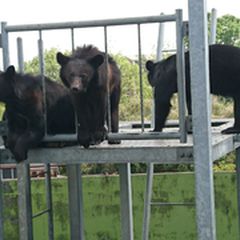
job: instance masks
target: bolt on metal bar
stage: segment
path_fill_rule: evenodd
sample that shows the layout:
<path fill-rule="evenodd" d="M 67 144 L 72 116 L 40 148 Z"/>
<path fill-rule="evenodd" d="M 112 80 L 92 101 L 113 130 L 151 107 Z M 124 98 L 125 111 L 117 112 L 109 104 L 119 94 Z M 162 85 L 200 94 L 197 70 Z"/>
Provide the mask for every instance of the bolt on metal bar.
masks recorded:
<path fill-rule="evenodd" d="M 42 83 L 42 87 L 43 101 L 43 107 L 44 123 L 45 123 L 44 128 L 45 135 L 47 135 L 47 109 L 46 92 L 45 74 L 45 73 L 44 52 L 42 36 L 42 31 L 39 31 L 39 38 L 38 43 L 39 57 L 40 71 Z"/>
<path fill-rule="evenodd" d="M 18 60 L 18 64 L 19 72 L 22 73 L 24 72 L 24 63 L 23 48 L 23 43 L 22 38 L 18 37 L 17 40 L 17 50 Z"/>
<path fill-rule="evenodd" d="M 177 77 L 178 95 L 179 113 L 178 111 L 179 117 L 179 124 L 180 138 L 180 142 L 184 142 L 183 143 L 187 142 L 187 138 L 186 119 L 186 105 L 185 107 L 186 102 L 186 98 L 185 69 L 184 50 L 183 33 L 183 28 L 184 26 L 182 16 L 182 10 L 176 10 L 176 26 L 177 46 Z"/>
<path fill-rule="evenodd" d="M 110 26 L 122 25 L 141 24 L 147 23 L 166 22 L 175 21 L 176 17 L 174 13 L 173 15 L 151 16 L 136 17 L 128 18 L 108 19 L 102 20 L 80 21 L 67 22 L 57 23 L 49 23 L 37 24 L 15 25 L 5 26 L 5 31 L 10 32 L 30 31 L 49 30 L 76 28 L 97 27 Z"/>
<path fill-rule="evenodd" d="M 144 114 L 143 97 L 143 85 L 142 68 L 142 59 L 141 42 L 141 28 L 140 24 L 137 25 L 138 41 L 138 58 L 139 72 L 139 76 L 140 92 L 140 103 L 141 119 L 141 129 L 143 133 L 144 131 Z"/>

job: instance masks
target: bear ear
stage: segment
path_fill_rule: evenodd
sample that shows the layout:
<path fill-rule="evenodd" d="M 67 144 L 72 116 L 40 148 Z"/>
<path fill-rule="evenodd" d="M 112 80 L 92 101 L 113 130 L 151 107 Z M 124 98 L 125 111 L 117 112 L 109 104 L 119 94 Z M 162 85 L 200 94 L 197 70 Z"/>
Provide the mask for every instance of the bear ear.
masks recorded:
<path fill-rule="evenodd" d="M 99 54 L 95 56 L 91 59 L 87 61 L 90 63 L 88 64 L 90 64 L 96 69 L 104 62 L 104 58 L 103 55 Z"/>
<path fill-rule="evenodd" d="M 69 62 L 70 58 L 69 57 L 64 55 L 60 52 L 58 52 L 56 56 L 57 61 L 61 66 L 65 65 Z"/>
<path fill-rule="evenodd" d="M 15 67 L 12 65 L 10 66 L 6 69 L 5 73 L 8 78 L 11 78 L 16 74 Z"/>
<path fill-rule="evenodd" d="M 150 60 L 146 62 L 146 68 L 148 71 L 152 71 L 154 66 L 154 65 L 153 61 Z"/>

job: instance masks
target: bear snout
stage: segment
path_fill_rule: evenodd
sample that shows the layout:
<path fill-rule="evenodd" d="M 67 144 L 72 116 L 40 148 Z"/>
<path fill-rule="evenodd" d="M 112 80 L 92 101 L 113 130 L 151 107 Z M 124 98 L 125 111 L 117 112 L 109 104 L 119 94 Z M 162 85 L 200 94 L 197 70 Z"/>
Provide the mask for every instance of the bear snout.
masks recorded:
<path fill-rule="evenodd" d="M 87 84 L 83 84 L 85 83 L 79 78 L 77 79 L 76 79 L 71 83 L 70 87 L 71 91 L 76 92 L 86 92 L 87 90 Z"/>

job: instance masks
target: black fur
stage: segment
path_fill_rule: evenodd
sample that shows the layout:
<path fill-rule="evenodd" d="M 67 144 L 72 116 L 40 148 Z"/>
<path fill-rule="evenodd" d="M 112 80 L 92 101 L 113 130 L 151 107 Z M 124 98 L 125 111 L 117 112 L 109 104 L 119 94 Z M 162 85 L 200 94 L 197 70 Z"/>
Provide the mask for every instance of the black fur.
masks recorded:
<path fill-rule="evenodd" d="M 44 135 L 44 117 L 43 113 L 44 109 L 43 102 L 42 85 L 41 76 L 37 77 L 25 74 L 24 75 L 16 73 L 14 66 L 9 66 L 6 72 L 0 73 L 0 101 L 4 102 L 6 109 L 4 115 L 8 122 L 8 133 L 5 144 L 11 151 L 17 161 L 26 160 L 28 149 L 33 148 L 39 145 Z M 45 77 L 46 89 L 47 113 L 47 126 L 48 134 L 69 133 L 74 133 L 75 129 L 74 118 L 74 110 L 69 92 L 65 87 Z"/>
<path fill-rule="evenodd" d="M 57 62 L 61 65 L 60 76 L 63 82 L 71 91 L 73 98 L 74 104 L 78 117 L 79 128 L 78 129 L 78 136 L 79 144 L 87 148 L 91 144 L 97 144 L 105 139 L 106 131 L 104 126 L 107 115 L 107 88 L 109 87 L 110 92 L 111 110 L 111 116 L 112 122 L 111 127 L 113 132 L 118 132 L 119 114 L 120 88 L 121 80 L 120 71 L 115 61 L 109 55 L 107 66 L 105 63 L 105 53 L 101 52 L 95 47 L 91 45 L 80 47 L 75 50 L 72 55 L 66 56 L 61 53 L 57 53 Z"/>
<path fill-rule="evenodd" d="M 233 98 L 234 104 L 234 120 L 235 118 L 234 126 L 223 131 L 223 133 L 240 133 L 240 48 L 232 46 L 215 44 L 209 47 L 210 71 L 210 90 L 212 94 Z M 170 103 L 172 95 L 177 91 L 177 82 L 176 59 L 176 55 L 173 55 L 166 59 L 156 63 L 149 61 L 145 64 L 148 71 L 148 78 L 149 82 L 155 89 L 155 93 L 154 97 L 155 101 L 155 127 L 154 131 L 162 131 L 163 128 L 171 107 Z M 191 115 L 191 105 L 190 82 L 189 52 L 185 52 L 186 74 L 186 84 L 187 106 L 189 114 Z"/>

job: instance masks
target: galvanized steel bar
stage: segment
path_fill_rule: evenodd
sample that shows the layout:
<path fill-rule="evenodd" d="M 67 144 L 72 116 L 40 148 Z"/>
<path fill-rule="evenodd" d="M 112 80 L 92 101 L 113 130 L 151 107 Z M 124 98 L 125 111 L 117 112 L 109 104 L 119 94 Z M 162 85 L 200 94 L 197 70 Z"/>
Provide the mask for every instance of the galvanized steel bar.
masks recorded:
<path fill-rule="evenodd" d="M 46 171 L 45 177 L 46 195 L 46 202 L 48 210 L 47 215 L 48 213 L 48 239 L 50 240 L 54 240 L 54 232 L 53 215 L 52 197 L 51 174 L 51 166 L 50 164 L 46 164 L 45 167 L 45 173 Z"/>
<path fill-rule="evenodd" d="M 186 142 L 187 140 L 186 118 L 186 106 L 185 108 L 186 100 L 186 96 L 185 75 L 185 70 L 184 51 L 183 30 L 184 26 L 182 16 L 182 10 L 177 9 L 179 10 L 176 10 L 176 26 L 177 46 L 177 79 L 178 93 L 178 97 L 179 113 L 178 111 L 179 117 L 179 121 L 180 141 L 182 142 Z"/>
<path fill-rule="evenodd" d="M 175 17 L 174 13 L 173 15 L 150 16 L 136 17 L 128 18 L 108 19 L 102 20 L 80 21 L 67 22 L 57 23 L 49 23 L 37 24 L 15 25 L 7 25 L 5 29 L 8 32 L 32 31 L 61 29 L 74 28 L 98 27 L 109 26 L 124 25 L 139 24 L 150 23 L 175 21 Z"/>
<path fill-rule="evenodd" d="M 240 236 L 240 147 L 236 149 L 236 171 L 237 187 L 237 199 L 238 215 L 238 236 Z"/>
<path fill-rule="evenodd" d="M 2 177 L 0 173 L 0 240 L 4 240 L 4 227 L 3 223 L 4 225 L 3 212 L 3 188 Z"/>
<path fill-rule="evenodd" d="M 130 162 L 125 164 L 119 164 L 119 168 L 120 186 L 120 192 L 121 212 L 121 239 L 124 240 L 132 240 L 134 239 L 133 228 L 133 218 L 132 199 L 132 195 L 131 188 L 132 190 L 131 183 L 131 166 Z"/>
<path fill-rule="evenodd" d="M 112 139 L 123 140 L 141 140 L 158 139 L 178 139 L 180 138 L 180 134 L 177 132 L 145 132 L 141 133 L 109 133 L 107 137 L 110 141 Z"/>
<path fill-rule="evenodd" d="M 110 87 L 110 81 L 107 81 L 107 110 L 108 116 L 107 114 L 108 120 L 108 132 L 112 132 L 112 127 L 111 110 L 111 104 Z M 108 80 L 109 73 L 108 62 L 109 62 L 108 55 L 108 39 L 107 30 L 107 26 L 104 26 L 104 39 L 105 55 L 105 66 L 106 76 Z"/>
<path fill-rule="evenodd" d="M 140 93 L 140 103 L 141 119 L 141 129 L 143 133 L 144 131 L 144 114 L 143 97 L 143 86 L 142 69 L 142 59 L 141 42 L 141 25 L 139 24 L 137 25 L 138 41 L 138 57 L 139 73 L 139 77 Z"/>
<path fill-rule="evenodd" d="M 45 136 L 47 133 L 47 109 L 46 92 L 45 76 L 45 72 L 44 55 L 44 50 L 42 37 L 42 33 L 40 30 L 39 33 L 38 47 L 39 55 L 40 72 L 41 76 L 42 84 L 43 104 L 44 108 L 43 107 L 44 123 L 45 123 L 44 126 Z"/>
<path fill-rule="evenodd" d="M 4 70 L 6 70 L 10 63 L 9 54 L 9 47 L 8 32 L 6 30 L 7 23 L 6 22 L 2 22 L 1 25 L 1 40 L 3 52 L 3 66 Z"/>
<path fill-rule="evenodd" d="M 149 229 L 151 210 L 151 206 L 152 190 L 153 180 L 154 168 L 154 164 L 152 163 L 151 163 L 147 164 L 147 165 L 146 184 L 144 202 L 144 206 L 143 221 L 142 236 L 142 240 L 148 240 L 149 236 Z"/>
<path fill-rule="evenodd" d="M 72 53 L 74 51 L 75 47 L 75 43 L 74 32 L 74 28 L 71 28 L 71 41 Z"/>
<path fill-rule="evenodd" d="M 209 71 L 207 29 L 207 15 L 206 0 L 188 0 L 189 16 L 189 26 L 190 48 L 190 57 L 191 67 L 190 71 L 191 77 L 192 112 L 193 122 L 193 139 L 194 143 L 193 148 L 194 154 L 195 176 L 196 202 L 196 215 L 198 235 L 198 240 L 216 240 L 215 210 L 214 199 L 213 174 L 212 165 L 212 139 L 210 121 L 211 116 L 210 103 Z"/>
<path fill-rule="evenodd" d="M 71 164 L 67 165 L 68 185 L 69 208 L 70 220 L 70 224 L 71 240 L 84 240 L 84 226 L 83 209 L 83 205 L 82 180 L 80 166 L 79 164 Z"/>
<path fill-rule="evenodd" d="M 31 187 L 29 169 L 29 164 L 28 164 L 24 161 L 17 164 L 18 190 L 18 205 L 19 225 L 19 234 L 20 240 L 33 240 L 32 223 L 32 214 L 31 193 Z"/>
<path fill-rule="evenodd" d="M 210 30 L 210 33 L 209 44 L 214 44 L 216 41 L 216 37 L 217 21 L 217 11 L 214 7 L 211 12 Z"/>
<path fill-rule="evenodd" d="M 17 47 L 18 63 L 18 68 L 20 69 L 18 69 L 20 73 L 23 73 L 24 71 L 24 64 L 23 49 L 23 43 L 22 38 L 18 37 L 17 40 Z"/>

